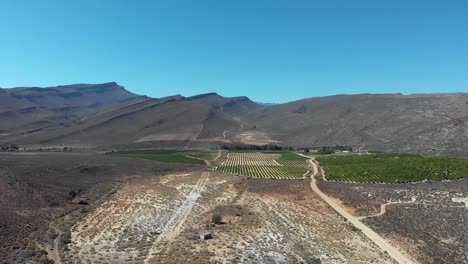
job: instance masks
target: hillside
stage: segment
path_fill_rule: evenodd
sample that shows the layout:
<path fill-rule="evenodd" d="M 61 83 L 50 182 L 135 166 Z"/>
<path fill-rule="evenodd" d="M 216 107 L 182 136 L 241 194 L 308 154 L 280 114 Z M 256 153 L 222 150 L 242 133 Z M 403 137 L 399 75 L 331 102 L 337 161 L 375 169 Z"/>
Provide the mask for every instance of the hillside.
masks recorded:
<path fill-rule="evenodd" d="M 42 141 L 44 143 L 59 144 L 111 145 L 114 144 L 149 142 L 147 141 L 193 141 L 203 135 L 209 136 L 208 130 L 215 136 L 216 134 L 221 135 L 224 128 L 231 126 L 231 121 L 225 119 L 217 114 L 207 107 L 183 100 L 156 100 L 152 99 L 151 102 L 143 102 L 148 105 L 141 107 L 132 106 L 125 109 L 119 109 L 87 119 L 81 120 L 78 125 L 79 129 L 72 127 L 69 133 L 47 139 Z"/>
<path fill-rule="evenodd" d="M 75 85 L 50 88 L 15 88 L 2 90 L 5 97 L 11 97 L 16 101 L 18 110 L 14 111 L 3 112 L 1 117 L 5 122 L 0 140 L 4 142 L 15 142 L 21 144 L 31 144 L 89 146 L 110 146 L 128 144 L 143 145 L 147 142 L 176 142 L 180 145 L 185 146 L 190 142 L 197 140 L 204 142 L 224 141 L 223 131 L 240 127 L 239 121 L 232 119 L 232 116 L 260 107 L 245 97 L 231 98 L 225 98 L 215 94 L 204 95 L 186 98 L 180 95 L 169 96 L 162 98 L 151 98 L 143 96 L 137 96 L 128 92 L 122 87 L 114 83 L 100 85 Z M 34 114 L 29 113 L 20 107 L 29 107 Z"/>
<path fill-rule="evenodd" d="M 266 132 L 272 137 L 288 145 L 299 146 L 348 145 L 384 150 L 411 152 L 430 154 L 468 155 L 467 121 L 468 115 L 468 94 L 464 93 L 456 94 L 416 94 L 407 96 L 399 94 L 376 94 L 344 95 L 310 98 L 293 102 L 261 108 L 244 117 L 251 123 L 255 123 L 257 129 Z"/>
<path fill-rule="evenodd" d="M 207 93 L 189 97 L 187 99 L 203 105 L 208 106 L 214 110 L 212 111 L 227 113 L 233 115 L 247 113 L 262 106 L 252 101 L 247 97 L 243 96 L 237 97 L 223 97 L 216 93 Z"/>
<path fill-rule="evenodd" d="M 0 142 L 15 142 L 20 144 L 73 145 L 92 146 L 143 145 L 165 142 L 172 146 L 187 146 L 193 142 L 212 144 L 239 143 L 254 144 L 268 144 L 277 143 L 294 147 L 336 145 L 349 145 L 360 148 L 388 151 L 418 153 L 433 155 L 468 156 L 468 93 L 446 94 L 375 94 L 341 95 L 309 98 L 282 104 L 266 105 L 258 104 L 245 97 L 224 97 L 216 93 L 211 93 L 188 97 L 177 95 L 159 98 L 134 95 L 115 83 L 93 85 L 82 84 L 44 88 L 22 88 L 0 89 Z"/>
<path fill-rule="evenodd" d="M 48 127 L 55 126 L 61 126 L 76 119 L 76 115 L 86 114 L 106 108 L 122 104 L 126 102 L 139 99 L 139 96 L 129 92 L 122 87 L 113 82 L 101 84 L 78 84 L 43 88 L 33 87 L 22 87 L 6 89 L 0 89 L 0 129 L 4 135 L 12 131 L 19 132 L 17 131 L 26 132 L 32 130 L 41 130 Z"/>
<path fill-rule="evenodd" d="M 2 89 L 2 92 L 7 95 L 9 99 L 14 98 L 15 102 L 10 103 L 10 105 L 15 105 L 15 108 L 25 105 L 41 107 L 57 112 L 66 113 L 73 113 L 85 111 L 94 111 L 126 102 L 139 96 L 129 92 L 123 87 L 114 82 L 100 84 L 77 84 L 43 88 L 35 87 L 21 87 L 6 89 Z"/>

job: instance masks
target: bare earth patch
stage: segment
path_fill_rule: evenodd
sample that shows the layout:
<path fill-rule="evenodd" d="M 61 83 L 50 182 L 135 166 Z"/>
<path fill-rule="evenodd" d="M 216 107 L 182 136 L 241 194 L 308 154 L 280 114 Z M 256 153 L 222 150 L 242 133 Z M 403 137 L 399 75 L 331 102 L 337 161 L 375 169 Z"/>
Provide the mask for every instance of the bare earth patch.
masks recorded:
<path fill-rule="evenodd" d="M 114 263 L 217 263 L 321 263 L 393 263 L 388 256 L 359 232 L 355 230 L 314 194 L 310 190 L 309 181 L 260 179 L 248 179 L 220 173 L 203 171 L 197 171 L 192 173 L 167 175 L 159 177 L 136 177 L 124 182 L 119 190 L 72 227 L 70 250 L 63 258 L 73 262 Z M 222 224 L 210 224 L 213 213 L 222 216 Z M 207 231 L 212 234 L 213 239 L 201 240 L 199 234 Z"/>
<path fill-rule="evenodd" d="M 280 143 L 279 141 L 271 139 L 271 138 L 264 133 L 259 131 L 254 131 L 251 130 L 243 132 L 236 136 L 236 139 L 240 142 L 244 144 L 257 145 L 264 145 Z"/>

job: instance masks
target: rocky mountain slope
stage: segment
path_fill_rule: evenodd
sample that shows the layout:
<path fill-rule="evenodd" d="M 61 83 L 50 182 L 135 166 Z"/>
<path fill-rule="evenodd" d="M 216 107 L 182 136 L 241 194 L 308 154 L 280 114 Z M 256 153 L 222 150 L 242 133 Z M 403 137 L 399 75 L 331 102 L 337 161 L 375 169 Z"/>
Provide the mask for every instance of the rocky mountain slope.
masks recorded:
<path fill-rule="evenodd" d="M 81 114 L 86 114 L 141 98 L 141 96 L 129 92 L 122 87 L 113 82 L 112 83 L 96 84 L 79 84 L 44 88 L 32 87 L 25 87 L 6 89 L 0 89 L 0 129 L 4 134 L 11 130 L 35 130 L 64 123 L 74 119 L 74 116 Z"/>
<path fill-rule="evenodd" d="M 310 98 L 282 104 L 268 105 L 255 103 L 246 97 L 225 97 L 212 93 L 188 97 L 177 95 L 161 98 L 151 98 L 131 93 L 115 83 L 93 85 L 83 84 L 45 88 L 24 88 L 0 89 L 0 142 L 13 142 L 21 144 L 67 144 L 88 146 L 139 145 L 154 142 L 170 142 L 175 146 L 186 146 L 191 142 L 208 142 L 212 144 L 247 142 L 262 144 L 278 142 L 284 145 L 300 147 L 309 146 L 344 145 L 387 151 L 420 153 L 432 155 L 468 156 L 468 93 L 440 94 L 376 94 L 340 95 Z"/>
<path fill-rule="evenodd" d="M 5 109 L 0 113 L 0 117 L 4 122 L 0 136 L 0 141 L 7 142 L 15 142 L 21 144 L 33 144 L 89 146 L 105 146 L 160 141 L 171 141 L 188 142 L 196 140 L 214 141 L 223 140 L 223 131 L 240 127 L 239 121 L 232 117 L 261 106 L 244 97 L 226 98 L 213 93 L 191 97 L 185 97 L 178 95 L 161 98 L 152 98 L 135 95 L 114 83 L 99 85 L 77 85 L 48 88 L 17 88 L 1 90 L 6 98 L 13 97 L 12 110 Z"/>
<path fill-rule="evenodd" d="M 259 109 L 245 117 L 250 122 L 255 124 L 258 130 L 265 131 L 272 137 L 279 140 L 288 145 L 299 146 L 345 145 L 360 146 L 379 150 L 413 152 L 431 154 L 468 155 L 468 93 L 459 93 L 455 94 L 416 94 L 412 95 L 386 94 L 338 95 L 334 96 L 311 98 Z"/>
<path fill-rule="evenodd" d="M 121 86 L 114 82 L 101 84 L 79 84 L 51 87 L 44 88 L 34 87 L 20 87 L 0 90 L 2 109 L 6 106 L 16 109 L 20 109 L 29 106 L 42 107 L 49 110 L 57 112 L 65 113 L 89 111 L 94 111 L 119 104 L 141 96 L 132 93 L 126 90 Z"/>

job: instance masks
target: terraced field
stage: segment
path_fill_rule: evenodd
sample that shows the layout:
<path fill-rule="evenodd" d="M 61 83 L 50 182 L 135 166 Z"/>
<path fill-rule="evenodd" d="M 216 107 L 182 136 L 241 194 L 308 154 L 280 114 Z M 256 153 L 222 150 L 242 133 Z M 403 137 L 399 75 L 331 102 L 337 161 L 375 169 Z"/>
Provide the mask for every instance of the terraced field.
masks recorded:
<path fill-rule="evenodd" d="M 399 183 L 416 182 L 428 180 L 453 180 L 468 177 L 468 159 L 462 159 L 435 157 L 425 157 L 417 155 L 405 154 L 372 154 L 368 155 L 329 155 L 317 157 L 317 160 L 324 169 L 327 180 L 336 181 L 364 182 L 373 183 Z"/>
<path fill-rule="evenodd" d="M 237 153 L 227 153 L 227 159 L 219 166 L 215 170 L 222 172 L 245 176 L 265 178 L 290 179 L 302 179 L 307 170 L 306 167 L 306 162 L 307 158 L 303 157 L 291 152 L 266 153 L 256 152 L 245 152 Z"/>

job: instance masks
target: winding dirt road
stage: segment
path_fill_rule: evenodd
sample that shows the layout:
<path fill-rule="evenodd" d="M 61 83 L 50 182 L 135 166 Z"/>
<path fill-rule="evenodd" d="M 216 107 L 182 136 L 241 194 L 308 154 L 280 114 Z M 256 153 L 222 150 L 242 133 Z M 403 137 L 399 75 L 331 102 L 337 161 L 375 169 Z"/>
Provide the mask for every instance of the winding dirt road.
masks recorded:
<path fill-rule="evenodd" d="M 383 238 L 370 228 L 364 224 L 357 218 L 352 215 L 339 205 L 332 199 L 324 193 L 318 188 L 317 183 L 316 177 L 319 171 L 316 163 L 314 162 L 315 158 L 312 158 L 307 161 L 311 164 L 313 169 L 313 173 L 311 176 L 311 187 L 314 192 L 339 214 L 346 219 L 370 239 L 383 250 L 387 252 L 394 260 L 401 264 L 410 264 L 415 263 L 404 255 L 398 250 L 391 245 Z"/>
<path fill-rule="evenodd" d="M 359 221 L 360 220 L 368 218 L 376 217 L 381 216 L 386 213 L 386 206 L 393 203 L 389 202 L 387 203 L 381 204 L 380 207 L 380 212 L 375 214 L 364 216 L 358 217 Z"/>
<path fill-rule="evenodd" d="M 223 138 L 226 138 L 227 137 L 226 133 L 230 131 L 229 130 L 225 130 L 223 133 Z"/>

